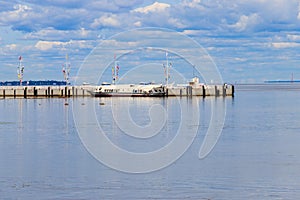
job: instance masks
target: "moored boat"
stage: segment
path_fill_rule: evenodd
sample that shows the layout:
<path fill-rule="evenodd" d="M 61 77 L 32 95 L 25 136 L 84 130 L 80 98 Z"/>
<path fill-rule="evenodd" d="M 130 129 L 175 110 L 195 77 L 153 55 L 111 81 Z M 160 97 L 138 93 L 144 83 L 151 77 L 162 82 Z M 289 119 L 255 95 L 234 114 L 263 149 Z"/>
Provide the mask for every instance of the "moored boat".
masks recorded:
<path fill-rule="evenodd" d="M 97 88 L 91 91 L 88 91 L 92 96 L 97 97 L 162 97 L 166 96 L 166 91 L 165 87 L 161 84 L 155 84 L 151 82 L 150 83 L 144 82 L 139 83 L 141 84 L 116 84 L 119 78 L 119 68 L 120 70 L 119 64 L 116 60 L 116 57 L 114 57 L 115 61 L 115 63 L 113 67 L 112 68 L 112 83 L 104 82 L 101 85 L 96 87 Z"/>
<path fill-rule="evenodd" d="M 160 84 L 137 84 L 139 85 L 131 84 L 125 84 L 113 85 L 105 83 L 96 88 L 94 91 L 89 91 L 89 92 L 92 96 L 99 97 L 162 97 L 166 95 L 164 86 Z"/>

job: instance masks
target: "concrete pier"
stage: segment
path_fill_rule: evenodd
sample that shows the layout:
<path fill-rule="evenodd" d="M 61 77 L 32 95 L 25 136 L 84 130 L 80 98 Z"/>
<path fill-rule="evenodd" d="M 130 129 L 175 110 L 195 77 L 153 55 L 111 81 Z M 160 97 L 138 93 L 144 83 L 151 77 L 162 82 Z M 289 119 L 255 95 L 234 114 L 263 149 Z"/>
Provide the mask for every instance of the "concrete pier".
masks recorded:
<path fill-rule="evenodd" d="M 203 86 L 195 88 L 194 88 L 190 86 L 178 86 L 174 87 L 167 87 L 167 96 L 204 96 L 205 93 L 204 88 Z"/>
<path fill-rule="evenodd" d="M 98 86 L 0 86 L 0 98 L 48 98 L 55 97 L 59 98 L 74 97 L 86 97 L 91 96 L 89 92 L 95 90 Z M 166 96 L 204 96 L 202 97 L 209 96 L 234 96 L 234 86 L 225 84 L 223 85 L 201 85 L 193 86 L 193 85 L 169 87 L 165 86 Z"/>
<path fill-rule="evenodd" d="M 90 94 L 86 91 L 94 89 L 96 87 L 90 86 L 0 86 L 0 97 L 5 98 L 11 97 L 14 98 L 32 98 L 59 97 L 79 97 L 90 96 Z"/>
<path fill-rule="evenodd" d="M 199 83 L 199 78 L 195 77 L 187 84 L 183 84 L 174 86 L 166 86 L 167 94 L 167 96 L 204 96 L 202 97 L 209 96 L 217 96 L 215 97 L 222 96 L 234 96 L 234 86 L 232 85 L 227 84 L 217 85 L 208 85 L 201 83 Z"/>

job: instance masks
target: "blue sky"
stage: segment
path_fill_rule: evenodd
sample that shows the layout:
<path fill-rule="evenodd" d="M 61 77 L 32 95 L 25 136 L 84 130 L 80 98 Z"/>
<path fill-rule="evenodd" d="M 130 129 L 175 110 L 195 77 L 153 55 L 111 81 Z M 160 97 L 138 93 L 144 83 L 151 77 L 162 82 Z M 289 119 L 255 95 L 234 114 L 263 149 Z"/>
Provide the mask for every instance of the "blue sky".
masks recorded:
<path fill-rule="evenodd" d="M 137 0 L 126 1 L 122 0 L 51 0 L 39 1 L 35 0 L 21 1 L 0 1 L 0 56 L 1 66 L 0 81 L 17 79 L 17 71 L 18 56 L 23 55 L 25 69 L 24 80 L 35 79 L 63 79 L 61 67 L 65 60 L 65 55 L 68 54 L 72 65 L 71 75 L 76 77 L 76 72 L 86 57 L 99 43 L 110 38 L 116 34 L 138 28 L 153 27 L 170 29 L 187 35 L 204 47 L 218 67 L 224 81 L 233 83 L 237 82 L 242 83 L 261 82 L 265 80 L 290 79 L 292 72 L 295 79 L 300 79 L 299 61 L 300 43 L 300 2 L 296 0 L 196 0 L 178 0 L 174 1 L 168 0 L 155 1 Z"/>

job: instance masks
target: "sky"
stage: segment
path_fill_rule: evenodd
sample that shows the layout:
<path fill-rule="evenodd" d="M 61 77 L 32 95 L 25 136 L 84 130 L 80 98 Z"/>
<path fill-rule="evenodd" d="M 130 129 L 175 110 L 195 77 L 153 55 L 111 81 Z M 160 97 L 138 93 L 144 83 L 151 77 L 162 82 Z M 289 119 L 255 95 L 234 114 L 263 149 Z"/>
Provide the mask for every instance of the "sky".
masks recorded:
<path fill-rule="evenodd" d="M 293 73 L 294 79 L 300 79 L 299 61 L 300 43 L 300 0 L 174 0 L 159 0 L 155 1 L 143 0 L 133 0 L 129 1 L 119 0 L 50 0 L 40 1 L 36 0 L 20 1 L 10 0 L 12 1 L 0 1 L 0 81 L 17 80 L 18 57 L 22 55 L 24 67 L 24 80 L 63 80 L 62 68 L 67 53 L 71 64 L 71 80 L 77 79 L 78 72 L 89 55 L 100 45 L 108 43 L 112 45 L 116 43 L 116 35 L 127 33 L 125 37 L 118 37 L 118 49 L 134 44 L 133 38 L 142 42 L 143 37 L 135 37 L 133 30 L 146 28 L 165 29 L 183 35 L 197 43 L 210 57 L 221 75 L 224 82 L 235 83 L 258 83 L 268 80 L 290 80 Z M 149 63 L 157 64 L 165 59 L 163 50 L 158 50 L 162 59 L 149 62 L 144 55 L 135 60 L 136 65 L 145 67 L 144 74 L 151 74 Z M 169 56 L 175 71 L 179 71 L 183 68 L 192 76 L 192 70 L 178 61 L 178 54 L 174 52 Z M 110 52 L 103 54 L 113 60 L 116 53 L 118 58 L 126 58 L 119 55 L 120 52 Z M 181 44 L 183 40 L 171 41 L 170 46 Z M 121 69 L 128 69 L 127 62 L 120 62 Z M 192 65 L 207 65 L 204 63 L 188 63 Z M 139 76 L 143 76 L 143 70 L 134 70 L 139 72 Z M 97 63 L 95 63 L 94 73 L 97 73 Z M 159 43 L 160 36 L 154 42 Z"/>

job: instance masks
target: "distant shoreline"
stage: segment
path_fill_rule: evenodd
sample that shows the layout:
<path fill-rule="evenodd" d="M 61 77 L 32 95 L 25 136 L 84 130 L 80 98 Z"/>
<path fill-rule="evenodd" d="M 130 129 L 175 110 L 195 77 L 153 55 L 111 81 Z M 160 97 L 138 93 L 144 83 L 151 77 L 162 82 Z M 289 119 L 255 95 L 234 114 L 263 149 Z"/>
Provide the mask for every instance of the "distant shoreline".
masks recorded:
<path fill-rule="evenodd" d="M 300 80 L 270 80 L 268 81 L 264 81 L 264 83 L 300 83 Z"/>

